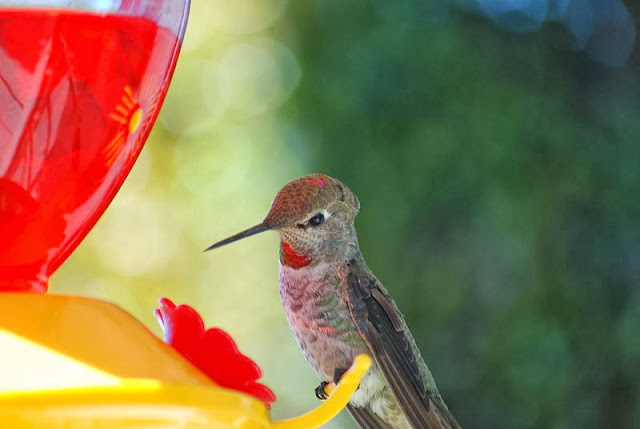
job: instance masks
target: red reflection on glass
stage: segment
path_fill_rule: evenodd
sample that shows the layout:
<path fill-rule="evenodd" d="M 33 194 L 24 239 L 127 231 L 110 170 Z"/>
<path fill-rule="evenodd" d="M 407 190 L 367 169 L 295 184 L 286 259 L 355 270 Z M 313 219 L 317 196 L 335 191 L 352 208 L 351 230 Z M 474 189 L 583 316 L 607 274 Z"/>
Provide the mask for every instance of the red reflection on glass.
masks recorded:
<path fill-rule="evenodd" d="M 0 9 L 0 290 L 46 291 L 48 278 L 69 255 L 99 218 L 126 177 L 145 141 L 156 118 L 174 68 L 181 43 L 173 33 L 144 18 L 120 15 L 103 15 L 60 10 L 40 10 Z"/>

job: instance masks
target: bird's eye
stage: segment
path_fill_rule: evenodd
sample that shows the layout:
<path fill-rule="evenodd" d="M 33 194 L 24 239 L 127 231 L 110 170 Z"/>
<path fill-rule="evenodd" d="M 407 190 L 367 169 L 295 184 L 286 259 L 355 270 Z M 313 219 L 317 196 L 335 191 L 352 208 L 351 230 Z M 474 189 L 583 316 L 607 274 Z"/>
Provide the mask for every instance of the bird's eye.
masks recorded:
<path fill-rule="evenodd" d="M 321 213 L 319 213 L 310 218 L 308 222 L 310 226 L 314 226 L 313 227 L 321 225 L 324 222 L 325 218 L 323 214 Z"/>

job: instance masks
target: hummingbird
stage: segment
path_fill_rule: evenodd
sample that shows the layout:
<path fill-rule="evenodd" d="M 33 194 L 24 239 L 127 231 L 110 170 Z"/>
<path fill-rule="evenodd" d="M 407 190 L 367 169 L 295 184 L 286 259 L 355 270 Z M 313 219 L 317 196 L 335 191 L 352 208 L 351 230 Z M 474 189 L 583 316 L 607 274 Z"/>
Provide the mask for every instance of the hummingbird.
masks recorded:
<path fill-rule="evenodd" d="M 214 244 L 207 251 L 268 230 L 278 231 L 280 238 L 279 289 L 288 324 L 306 358 L 322 381 L 315 393 L 323 400 L 324 387 L 330 383 L 337 382 L 359 353 L 372 356 L 373 365 L 350 400 L 348 409 L 356 422 L 363 429 L 452 429 L 461 428 L 445 404 L 433 378 L 397 305 L 367 265 L 359 248 L 354 222 L 360 207 L 359 200 L 351 190 L 337 179 L 321 174 L 312 174 L 294 180 L 283 186 L 276 196 L 267 215 L 261 223 Z"/>

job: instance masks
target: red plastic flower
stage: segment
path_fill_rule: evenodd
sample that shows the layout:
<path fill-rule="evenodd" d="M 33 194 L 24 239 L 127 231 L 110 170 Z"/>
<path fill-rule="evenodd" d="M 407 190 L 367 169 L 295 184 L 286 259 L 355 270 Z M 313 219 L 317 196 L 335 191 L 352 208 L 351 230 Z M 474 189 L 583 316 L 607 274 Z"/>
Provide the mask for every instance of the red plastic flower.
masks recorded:
<path fill-rule="evenodd" d="M 229 334 L 218 328 L 205 329 L 203 320 L 193 308 L 187 305 L 176 305 L 167 298 L 160 298 L 159 303 L 159 308 L 153 311 L 164 332 L 164 341 L 175 349 L 217 384 L 224 387 L 244 392 L 255 397 L 263 402 L 270 409 L 270 403 L 275 401 L 275 394 L 266 386 L 256 381 L 261 377 L 261 370 L 257 364 L 239 351 L 236 344 Z"/>

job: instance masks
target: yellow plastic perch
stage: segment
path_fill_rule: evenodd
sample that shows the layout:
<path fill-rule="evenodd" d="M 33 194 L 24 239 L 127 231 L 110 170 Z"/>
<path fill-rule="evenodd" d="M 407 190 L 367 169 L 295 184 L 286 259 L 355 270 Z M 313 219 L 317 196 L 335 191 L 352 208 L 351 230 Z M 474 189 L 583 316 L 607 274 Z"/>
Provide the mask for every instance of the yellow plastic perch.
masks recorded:
<path fill-rule="evenodd" d="M 105 301 L 81 297 L 14 293 L 1 293 L 0 298 L 0 420 L 6 428 L 58 428 L 62 427 L 107 428 L 243 428 L 313 429 L 327 423 L 344 407 L 371 365 L 371 359 L 363 355 L 357 357 L 352 366 L 324 403 L 304 416 L 273 423 L 263 403 L 247 395 L 217 386 L 134 318 L 118 307 Z"/>

